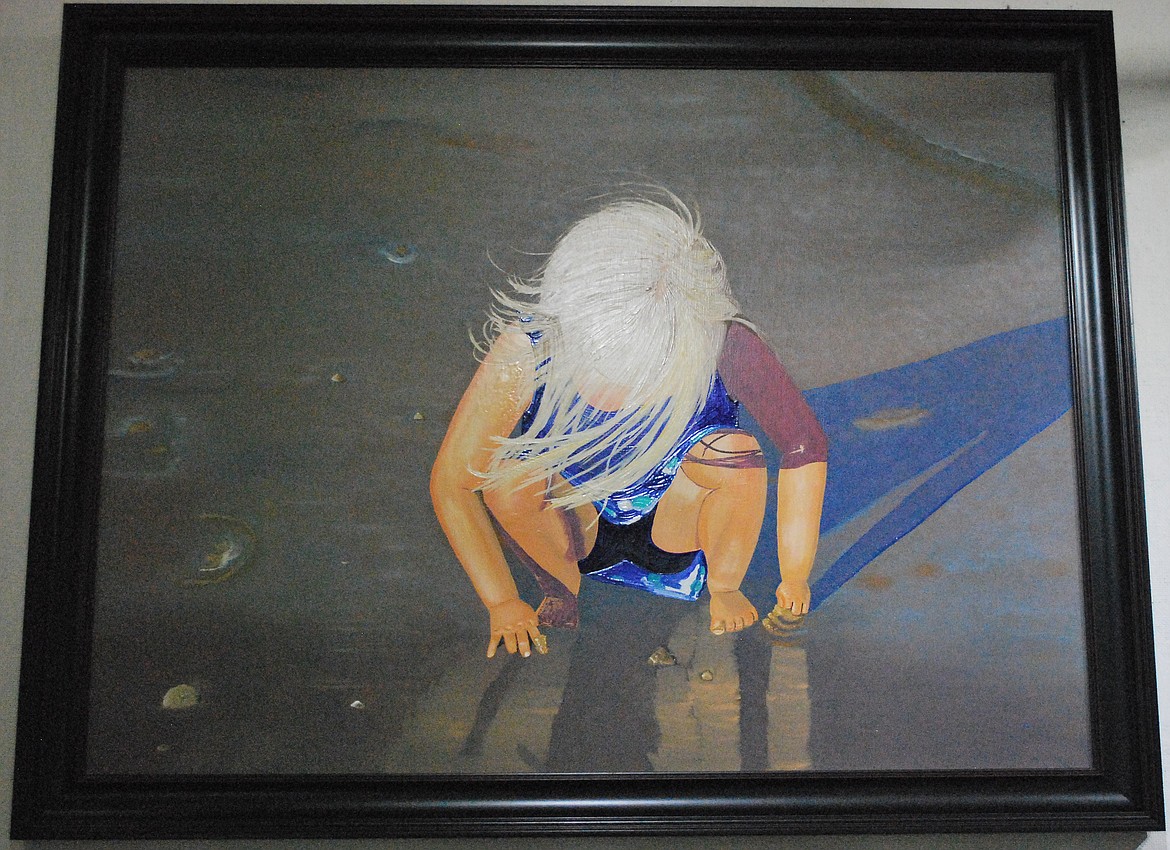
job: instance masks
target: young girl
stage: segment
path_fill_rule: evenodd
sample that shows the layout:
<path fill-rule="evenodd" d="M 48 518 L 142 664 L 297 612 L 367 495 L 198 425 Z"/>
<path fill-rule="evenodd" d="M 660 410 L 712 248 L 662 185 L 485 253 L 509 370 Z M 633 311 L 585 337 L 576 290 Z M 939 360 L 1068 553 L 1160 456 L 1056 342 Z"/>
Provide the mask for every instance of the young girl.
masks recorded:
<path fill-rule="evenodd" d="M 715 634 L 740 631 L 758 620 L 757 611 L 739 589 L 757 543 L 766 504 L 767 471 L 758 441 L 737 425 L 739 404 L 749 411 L 783 455 L 778 480 L 777 536 L 780 574 L 776 611 L 800 615 L 809 609 L 809 579 L 817 544 L 827 456 L 824 434 L 789 376 L 739 311 L 728 285 L 722 258 L 700 232 L 699 222 L 676 197 L 665 192 L 665 203 L 639 197 L 612 203 L 569 228 L 533 281 L 510 280 L 510 293 L 496 293 L 485 354 L 453 417 L 432 471 L 431 492 L 437 518 L 490 616 L 489 658 L 502 642 L 510 653 L 546 652 L 541 626 L 575 627 L 581 575 L 678 599 L 697 599 L 704 587 L 709 591 L 710 627 Z M 534 574 L 545 596 L 537 611 L 521 600 L 503 552 L 501 535 Z"/>

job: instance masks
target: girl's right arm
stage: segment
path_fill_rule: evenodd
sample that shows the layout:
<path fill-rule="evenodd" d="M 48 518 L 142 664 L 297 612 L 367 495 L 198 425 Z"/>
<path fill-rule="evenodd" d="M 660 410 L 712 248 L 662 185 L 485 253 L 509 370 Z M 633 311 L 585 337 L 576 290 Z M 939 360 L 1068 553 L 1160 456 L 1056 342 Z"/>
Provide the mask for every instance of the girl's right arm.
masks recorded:
<path fill-rule="evenodd" d="M 486 655 L 493 657 L 500 642 L 511 652 L 529 656 L 533 642 L 540 650 L 544 645 L 533 609 L 521 600 L 494 526 L 477 488 L 483 482 L 472 470 L 486 470 L 499 437 L 508 437 L 533 396 L 535 367 L 531 344 L 526 335 L 517 330 L 507 330 L 494 341 L 458 405 L 432 468 L 430 491 L 435 513 L 458 559 L 491 617 L 491 637 Z"/>

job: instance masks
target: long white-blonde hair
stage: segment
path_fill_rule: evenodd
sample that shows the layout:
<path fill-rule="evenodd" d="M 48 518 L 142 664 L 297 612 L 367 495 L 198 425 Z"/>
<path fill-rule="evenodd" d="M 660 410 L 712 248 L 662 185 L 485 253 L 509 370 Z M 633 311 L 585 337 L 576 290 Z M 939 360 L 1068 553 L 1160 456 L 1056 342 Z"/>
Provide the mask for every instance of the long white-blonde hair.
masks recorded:
<path fill-rule="evenodd" d="M 500 439 L 487 469 L 476 472 L 484 478 L 480 489 L 517 488 L 550 481 L 572 464 L 588 471 L 575 486 L 548 491 L 550 504 L 567 508 L 602 500 L 634 484 L 663 461 L 709 396 L 728 321 L 736 318 L 739 307 L 731 293 L 722 257 L 701 233 L 699 217 L 670 192 L 662 191 L 663 203 L 641 195 L 612 202 L 576 223 L 562 236 L 540 270 L 530 279 L 509 278 L 507 290 L 497 291 L 486 331 L 489 340 L 509 330 L 521 329 L 532 338 L 537 387 L 544 387 L 534 414 L 524 433 Z M 589 387 L 609 387 L 621 400 L 619 409 L 602 421 L 582 397 Z"/>

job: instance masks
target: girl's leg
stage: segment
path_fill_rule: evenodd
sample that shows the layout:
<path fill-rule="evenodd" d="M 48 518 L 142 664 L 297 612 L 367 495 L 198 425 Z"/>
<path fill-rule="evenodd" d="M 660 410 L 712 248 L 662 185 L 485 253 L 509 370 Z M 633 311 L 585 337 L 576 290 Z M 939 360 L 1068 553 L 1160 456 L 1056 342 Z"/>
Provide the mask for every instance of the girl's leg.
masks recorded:
<path fill-rule="evenodd" d="M 695 446 L 687 456 L 678 475 L 660 501 L 652 533 L 655 544 L 666 551 L 704 550 L 708 564 L 708 588 L 711 594 L 711 630 L 716 633 L 741 630 L 758 620 L 758 612 L 739 589 L 756 547 L 766 505 L 767 473 L 758 441 L 750 434 L 740 431 L 725 431 L 709 436 Z"/>
<path fill-rule="evenodd" d="M 581 579 L 577 562 L 591 550 L 596 538 L 596 511 L 591 504 L 567 511 L 549 507 L 546 500 L 547 486 L 535 484 L 528 487 L 508 492 L 488 491 L 483 494 L 485 504 L 507 538 L 517 556 L 532 572 L 545 596 L 537 612 L 541 625 L 575 627 L 578 620 L 576 601 Z"/>

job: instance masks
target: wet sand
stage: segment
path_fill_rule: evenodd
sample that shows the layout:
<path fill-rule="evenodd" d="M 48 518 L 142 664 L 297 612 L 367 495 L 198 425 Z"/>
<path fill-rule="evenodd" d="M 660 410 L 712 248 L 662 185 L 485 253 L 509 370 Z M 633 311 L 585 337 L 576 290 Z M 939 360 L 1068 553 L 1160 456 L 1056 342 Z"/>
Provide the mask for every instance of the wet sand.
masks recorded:
<path fill-rule="evenodd" d="M 587 583 L 579 632 L 552 632 L 547 658 L 485 660 L 486 617 L 435 523 L 427 494 L 429 466 L 474 364 L 471 342 L 501 271 L 530 272 L 566 225 L 593 207 L 590 197 L 628 181 L 658 182 L 698 205 L 742 303 L 805 389 L 920 360 L 979 338 L 1062 315 L 1065 307 L 1047 82 L 1044 78 L 853 75 L 838 78 L 836 107 L 805 80 L 776 72 L 202 71 L 133 71 L 129 82 L 119 209 L 92 690 L 90 765 L 96 772 L 327 772 L 458 773 L 1008 768 L 1088 766 L 1079 564 L 1068 422 L 1063 419 L 970 486 L 828 599 L 789 646 L 775 646 L 760 629 L 718 639 L 704 632 L 705 608 Z M 760 609 L 769 608 L 776 566 L 758 560 L 744 585 Z M 888 504 L 825 538 L 820 570 Z M 840 116 L 841 103 L 893 122 L 861 133 Z M 165 694 L 189 684 L 182 707 L 163 708 Z M 906 157 L 906 137 L 933 157 Z M 523 594 L 535 603 L 535 585 L 518 572 Z M 650 663 L 661 648 L 675 663 Z"/>

